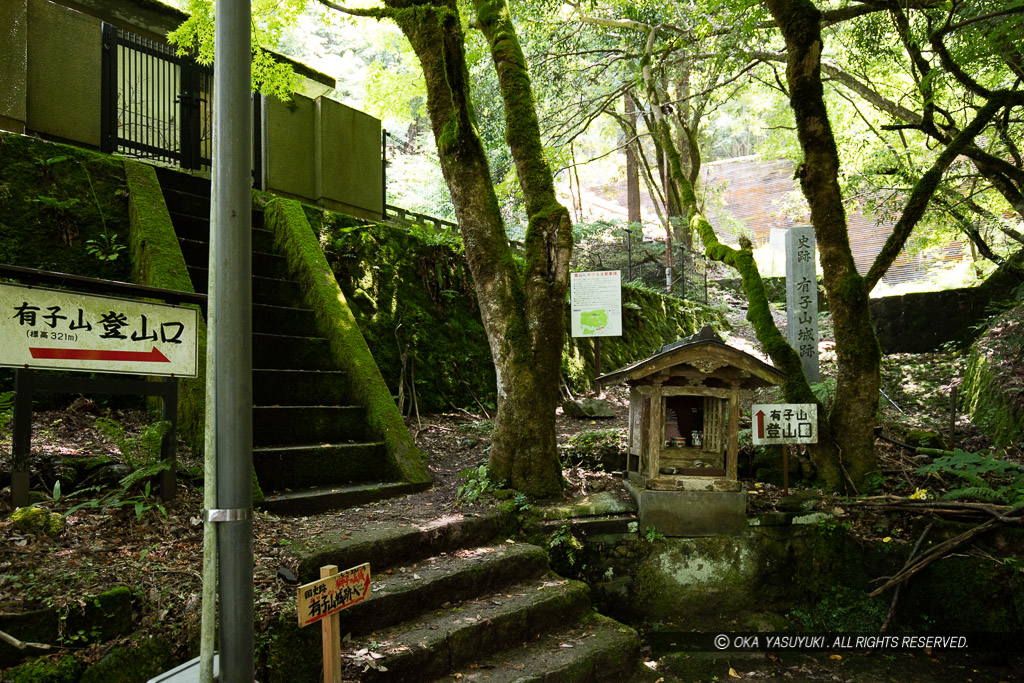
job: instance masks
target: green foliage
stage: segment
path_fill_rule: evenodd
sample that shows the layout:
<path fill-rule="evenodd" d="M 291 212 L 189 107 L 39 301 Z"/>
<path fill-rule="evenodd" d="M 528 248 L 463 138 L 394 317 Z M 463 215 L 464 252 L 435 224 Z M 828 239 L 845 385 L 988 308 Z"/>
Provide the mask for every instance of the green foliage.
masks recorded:
<path fill-rule="evenodd" d="M 957 449 L 951 454 L 937 458 L 931 463 L 918 469 L 917 473 L 923 475 L 938 475 L 947 474 L 955 476 L 963 481 L 963 485 L 953 488 L 942 496 L 946 499 L 973 499 L 1010 505 L 1024 504 L 1024 467 L 1017 463 L 1006 461 L 986 452 L 973 453 Z"/>
<path fill-rule="evenodd" d="M 108 492 L 97 498 L 91 498 L 73 506 L 63 514 L 66 518 L 81 509 L 106 510 L 112 509 L 131 508 L 137 517 L 140 521 L 145 513 L 154 510 L 160 513 L 164 518 L 168 515 L 165 507 L 152 493 L 150 480 L 146 482 L 141 492 L 132 493 L 130 489 L 139 479 L 130 475 L 121 480 L 119 488 Z M 167 468 L 166 463 L 159 463 L 159 469 L 149 470 L 148 474 L 152 476 Z M 97 491 L 94 486 L 76 493 L 88 493 Z"/>
<path fill-rule="evenodd" d="M 563 558 L 570 568 L 574 567 L 577 563 L 578 559 L 578 552 L 583 549 L 583 544 L 572 532 L 571 524 L 567 521 L 558 526 L 545 541 L 545 546 L 549 552 L 558 555 Z"/>
<path fill-rule="evenodd" d="M 644 537 L 648 542 L 665 541 L 666 539 L 665 535 L 660 533 L 656 531 L 655 527 L 651 526 L 647 526 L 645 530 Z"/>
<path fill-rule="evenodd" d="M 493 482 L 489 476 L 489 468 L 485 463 L 473 468 L 468 468 L 459 473 L 458 478 L 463 482 L 456 487 L 456 505 L 476 502 L 485 494 L 503 487 L 504 482 Z"/>
<path fill-rule="evenodd" d="M 86 252 L 93 256 L 98 260 L 103 261 L 113 261 L 117 259 L 120 252 L 126 248 L 125 245 L 118 243 L 118 237 L 115 233 L 111 233 L 104 231 L 98 238 L 86 240 Z"/>
<path fill-rule="evenodd" d="M 13 411 L 15 396 L 14 391 L 7 391 L 5 392 L 0 392 L 0 438 L 6 438 L 7 429 L 13 418 Z"/>
<path fill-rule="evenodd" d="M 101 234 L 116 235 L 122 244 L 129 230 L 123 161 L 117 158 L 67 146 L 40 141 L 36 138 L 0 133 L 0 178 L 4 179 L 0 193 L 0 262 L 100 278 L 126 281 L 130 279 L 130 265 L 127 259 L 101 261 L 86 251 L 87 240 L 102 240 Z"/>
<path fill-rule="evenodd" d="M 827 407 L 831 406 L 832 402 L 835 398 L 836 386 L 837 381 L 835 377 L 825 377 L 820 382 L 811 384 L 810 387 L 818 401 Z"/>
<path fill-rule="evenodd" d="M 123 425 L 111 418 L 98 417 L 93 425 L 103 436 L 115 444 L 128 465 L 135 469 L 149 466 L 160 459 L 162 442 L 163 438 L 169 430 L 171 425 L 169 421 L 159 421 L 146 426 L 136 435 L 129 434 Z"/>
<path fill-rule="evenodd" d="M 839 633 L 858 632 L 864 633 L 877 632 L 883 622 L 888 608 L 882 600 L 869 598 L 864 591 L 845 586 L 833 586 L 823 599 L 809 606 L 792 610 L 789 615 L 806 630 L 814 632 L 835 632 Z"/>
<path fill-rule="evenodd" d="M 458 430 L 482 436 L 490 436 L 493 432 L 495 426 L 492 420 L 484 419 L 459 425 Z"/>
<path fill-rule="evenodd" d="M 615 466 L 625 453 L 627 434 L 625 428 L 585 430 L 572 435 L 561 451 L 563 463 L 577 465 L 591 471 L 612 470 L 621 468 Z"/>
<path fill-rule="evenodd" d="M 288 101 L 299 86 L 299 79 L 292 66 L 270 53 L 277 45 L 285 26 L 295 23 L 307 4 L 305 0 L 256 0 L 251 5 L 253 20 L 250 24 L 252 31 L 252 87 L 265 95 Z M 178 46 L 179 55 L 192 53 L 201 64 L 212 65 L 214 56 L 214 0 L 188 0 L 186 10 L 190 16 L 182 25 L 168 34 L 167 38 L 170 43 Z"/>

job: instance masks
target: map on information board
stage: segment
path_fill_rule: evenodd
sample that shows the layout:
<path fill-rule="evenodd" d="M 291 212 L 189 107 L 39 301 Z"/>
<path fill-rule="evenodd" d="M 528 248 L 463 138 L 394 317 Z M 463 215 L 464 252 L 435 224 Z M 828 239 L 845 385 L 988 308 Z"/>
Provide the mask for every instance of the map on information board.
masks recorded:
<path fill-rule="evenodd" d="M 582 337 L 621 336 L 621 275 L 619 270 L 609 271 L 579 272 L 571 274 L 571 333 L 573 337 Z"/>

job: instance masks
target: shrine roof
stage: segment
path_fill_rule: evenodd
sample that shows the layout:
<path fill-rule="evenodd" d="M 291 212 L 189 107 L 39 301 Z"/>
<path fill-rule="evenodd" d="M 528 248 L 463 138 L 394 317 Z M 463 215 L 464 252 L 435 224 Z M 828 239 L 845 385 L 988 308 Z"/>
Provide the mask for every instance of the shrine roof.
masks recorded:
<path fill-rule="evenodd" d="M 599 381 L 604 385 L 622 381 L 632 384 L 652 384 L 656 379 L 669 377 L 683 372 L 692 376 L 712 377 L 726 381 L 738 382 L 742 389 L 752 389 L 778 385 L 785 379 L 785 374 L 750 354 L 728 345 L 709 327 L 704 327 L 700 332 L 662 347 L 656 354 L 623 368 L 599 377 Z"/>

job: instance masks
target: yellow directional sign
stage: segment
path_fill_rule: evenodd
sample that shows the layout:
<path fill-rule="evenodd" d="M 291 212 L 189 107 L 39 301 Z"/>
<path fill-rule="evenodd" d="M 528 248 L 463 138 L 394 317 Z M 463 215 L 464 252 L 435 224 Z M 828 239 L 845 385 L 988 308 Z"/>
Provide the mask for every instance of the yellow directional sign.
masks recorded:
<path fill-rule="evenodd" d="M 303 627 L 309 625 L 366 599 L 370 594 L 371 575 L 369 562 L 298 587 L 298 626 Z"/>

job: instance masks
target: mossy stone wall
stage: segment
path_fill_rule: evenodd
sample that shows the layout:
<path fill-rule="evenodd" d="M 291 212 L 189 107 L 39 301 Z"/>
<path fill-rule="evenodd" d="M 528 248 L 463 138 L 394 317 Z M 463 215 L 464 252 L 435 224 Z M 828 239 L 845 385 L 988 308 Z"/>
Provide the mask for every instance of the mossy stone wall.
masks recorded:
<path fill-rule="evenodd" d="M 307 207 L 307 214 L 319 236 L 328 261 L 370 347 L 387 385 L 395 395 L 403 375 L 408 399 L 413 381 L 420 412 L 447 410 L 454 406 L 479 410 L 478 401 L 493 409 L 496 390 L 493 363 L 477 303 L 468 265 L 457 241 L 445 233 L 414 226 L 408 228 L 362 221 L 336 213 L 323 212 Z"/>
<path fill-rule="evenodd" d="M 468 267 L 460 242 L 450 233 L 440 228 L 369 223 L 345 216 L 307 208 L 307 215 L 320 237 L 326 255 L 390 388 L 396 393 L 402 371 L 402 352 L 406 352 L 404 381 L 414 375 L 419 409 L 425 412 L 447 409 L 451 407 L 494 408 L 496 390 L 493 363 Z M 602 372 L 607 372 L 652 355 L 662 346 L 697 331 L 706 324 L 722 330 L 728 326 L 722 310 L 664 294 L 639 285 L 628 284 L 623 287 L 623 336 L 601 338 Z M 593 340 L 567 337 L 562 359 L 562 371 L 572 391 L 582 391 L 593 386 Z M 568 300 L 566 304 L 566 330 L 570 329 Z"/>
<path fill-rule="evenodd" d="M 46 142 L 32 137 L 0 132 L 0 263 L 106 279 L 126 281 L 130 279 L 129 257 L 124 252 L 114 261 L 101 261 L 86 251 L 88 241 L 99 239 L 105 228 L 122 247 L 128 244 L 129 226 L 127 210 L 127 192 L 123 163 L 116 158 L 62 144 Z M 13 371 L 0 367 L 0 391 L 13 389 Z M 38 399 L 41 405 L 47 401 L 45 394 Z"/>
<path fill-rule="evenodd" d="M 129 250 L 133 283 L 179 291 L 193 292 L 194 290 L 155 171 L 152 166 L 126 160 L 125 165 L 126 178 L 129 191 L 129 217 L 130 223 Z M 201 313 L 197 318 L 198 377 L 182 379 L 179 384 L 177 437 L 199 452 L 203 451 L 204 433 L 206 349 L 207 328 Z"/>
<path fill-rule="evenodd" d="M 966 364 L 960 395 L 962 410 L 971 416 L 971 421 L 999 445 L 1024 442 L 1024 396 L 1020 391 L 1019 378 L 1021 358 L 1021 350 L 1024 346 L 1024 306 L 1017 306 L 996 319 L 985 334 L 972 345 Z"/>
<path fill-rule="evenodd" d="M 872 599 L 866 594 L 878 585 L 874 578 L 894 575 L 905 563 L 912 543 L 870 542 L 854 537 L 848 526 L 833 520 L 813 524 L 752 527 L 739 536 L 585 543 L 577 562 L 603 611 L 628 622 L 670 623 L 688 630 L 760 631 L 804 627 L 827 632 L 847 631 L 874 632 L 881 626 L 892 598 L 891 592 Z M 987 632 L 1020 638 L 1024 631 L 1024 578 L 1016 567 L 1024 553 L 1024 531 L 1003 529 L 981 536 L 977 544 L 985 553 L 949 556 L 928 566 L 906 584 L 892 632 Z M 932 531 L 930 546 L 967 529 L 966 524 L 946 523 Z M 923 529 L 915 527 L 906 531 L 907 539 L 917 538 Z"/>

